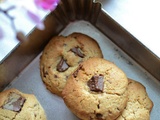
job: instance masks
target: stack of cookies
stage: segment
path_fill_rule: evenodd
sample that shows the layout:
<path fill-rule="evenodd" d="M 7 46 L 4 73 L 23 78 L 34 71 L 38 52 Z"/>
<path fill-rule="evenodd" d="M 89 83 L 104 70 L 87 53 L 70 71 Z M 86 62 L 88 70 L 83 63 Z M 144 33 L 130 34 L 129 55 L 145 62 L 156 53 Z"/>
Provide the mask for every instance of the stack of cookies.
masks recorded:
<path fill-rule="evenodd" d="M 112 63 L 108 61 L 101 58 L 91 58 L 87 60 L 80 64 L 79 68 L 72 74 L 70 76 L 67 81 L 66 85 L 63 90 L 62 94 L 64 101 L 70 110 L 81 119 L 84 120 L 149 120 L 150 118 L 150 112 L 152 108 L 153 104 L 152 102 L 147 95 L 146 91 L 143 85 L 138 82 L 132 80 L 127 78 L 124 72 L 115 65 Z"/>
<path fill-rule="evenodd" d="M 148 96 L 144 86 L 140 83 L 130 79 L 128 79 L 125 73 L 113 63 L 104 59 L 103 58 L 102 52 L 97 42 L 92 38 L 88 36 L 81 33 L 73 33 L 70 35 L 65 37 L 63 36 L 57 36 L 52 39 L 45 48 L 41 57 L 40 64 L 40 70 L 42 79 L 48 89 L 53 93 L 57 95 L 62 97 L 67 107 L 78 117 L 83 120 L 150 120 L 150 112 L 153 106 L 153 103 Z"/>
<path fill-rule="evenodd" d="M 71 73 L 78 67 L 80 63 L 92 57 L 103 57 L 101 50 L 98 44 L 95 40 L 88 36 L 80 33 L 74 33 L 70 35 L 65 37 L 63 36 L 57 36 L 52 38 L 45 48 L 41 57 L 40 64 L 40 68 L 41 76 L 43 81 L 47 87 L 51 92 L 60 96 L 68 78 Z"/>
<path fill-rule="evenodd" d="M 153 103 L 149 97 L 144 86 L 140 83 L 134 80 L 127 78 L 126 74 L 119 68 L 111 62 L 104 59 L 100 47 L 96 41 L 92 38 L 88 36 L 81 33 L 73 33 L 68 36 L 57 36 L 51 39 L 52 40 L 48 43 L 43 52 L 40 61 L 40 71 L 42 79 L 48 90 L 57 95 L 62 97 L 67 107 L 78 117 L 83 120 L 150 120 L 150 113 L 153 107 Z M 9 89 L 11 90 L 6 90 L 0 93 L 0 120 L 12 119 L 19 120 L 25 119 L 32 120 L 47 120 L 45 112 L 41 105 L 33 94 L 26 94 L 19 91 L 15 89 Z"/>

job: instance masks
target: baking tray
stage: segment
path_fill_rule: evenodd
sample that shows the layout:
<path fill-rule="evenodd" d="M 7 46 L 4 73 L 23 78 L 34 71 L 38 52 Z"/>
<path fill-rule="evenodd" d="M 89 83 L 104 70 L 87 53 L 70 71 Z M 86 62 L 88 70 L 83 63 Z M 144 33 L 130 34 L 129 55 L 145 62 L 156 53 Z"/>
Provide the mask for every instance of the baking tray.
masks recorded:
<path fill-rule="evenodd" d="M 159 106 L 160 98 L 159 94 L 160 90 L 160 63 L 159 58 L 150 51 L 144 46 L 133 36 L 129 33 L 121 26 L 109 15 L 101 7 L 101 3 L 95 3 L 91 0 L 61 0 L 61 2 L 55 11 L 52 12 L 45 17 L 44 21 L 46 28 L 43 32 L 35 28 L 28 35 L 29 41 L 18 45 L 4 61 L 0 65 L 0 91 L 11 88 L 16 88 L 23 92 L 28 93 L 35 94 L 35 95 L 42 105 L 46 112 L 48 120 L 56 119 L 57 120 L 78 120 L 78 118 L 70 112 L 66 106 L 61 98 L 49 92 L 44 85 L 40 76 L 39 63 L 40 57 L 45 46 L 52 37 L 56 35 L 63 35 L 65 36 L 73 32 L 80 32 L 88 35 L 96 39 L 100 46 L 102 50 L 105 59 L 113 62 L 126 73 L 127 76 L 140 82 L 145 86 L 148 94 L 154 104 L 153 109 L 151 113 L 151 120 L 158 120 L 160 117 L 160 104 Z"/>

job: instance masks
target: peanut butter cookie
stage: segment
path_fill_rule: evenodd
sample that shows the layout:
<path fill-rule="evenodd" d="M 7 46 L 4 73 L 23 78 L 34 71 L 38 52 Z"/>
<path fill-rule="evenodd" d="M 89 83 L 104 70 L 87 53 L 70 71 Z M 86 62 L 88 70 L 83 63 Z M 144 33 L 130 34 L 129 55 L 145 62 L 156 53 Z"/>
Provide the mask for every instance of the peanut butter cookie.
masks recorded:
<path fill-rule="evenodd" d="M 123 114 L 116 119 L 117 120 L 150 120 L 150 113 L 152 109 L 153 105 L 153 103 L 149 97 L 146 91 L 146 88 L 140 83 L 136 81 L 129 79 L 128 90 L 128 100 L 127 105 L 122 113 Z"/>
<path fill-rule="evenodd" d="M 101 50 L 97 42 L 92 38 L 88 36 L 81 33 L 72 33 L 71 35 L 64 37 L 66 36 L 57 36 L 51 39 L 51 40 L 47 45 L 44 50 L 41 57 L 40 64 L 40 70 L 42 79 L 46 86 L 51 92 L 60 96 L 61 96 L 61 93 L 66 83 L 66 81 L 69 75 L 77 68 L 80 63 L 86 60 L 91 57 L 103 57 Z"/>
<path fill-rule="evenodd" d="M 41 105 L 33 94 L 27 94 L 23 93 L 16 89 L 8 89 L 10 90 L 6 90 L 0 93 L 0 120 L 46 120 L 46 116 L 44 111 Z"/>
<path fill-rule="evenodd" d="M 128 80 L 124 72 L 114 64 L 102 58 L 89 58 L 89 59 L 80 64 L 79 66 L 74 72 L 68 79 L 66 85 L 63 90 L 62 95 L 65 103 L 70 110 L 81 119 L 84 120 L 113 120 L 117 118 L 122 112 L 126 106 L 128 98 L 127 85 L 128 87 Z"/>

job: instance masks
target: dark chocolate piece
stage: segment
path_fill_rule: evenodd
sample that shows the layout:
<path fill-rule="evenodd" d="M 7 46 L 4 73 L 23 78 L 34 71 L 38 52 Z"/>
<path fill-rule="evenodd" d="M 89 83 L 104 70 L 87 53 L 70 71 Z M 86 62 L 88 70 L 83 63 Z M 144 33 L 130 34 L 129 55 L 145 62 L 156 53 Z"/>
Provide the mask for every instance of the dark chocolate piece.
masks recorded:
<path fill-rule="evenodd" d="M 56 75 L 54 75 L 54 78 L 58 78 L 58 76 Z"/>
<path fill-rule="evenodd" d="M 80 56 L 78 57 L 84 58 L 85 55 L 82 53 L 80 48 L 79 47 L 75 47 L 71 49 L 71 50 L 74 54 Z"/>
<path fill-rule="evenodd" d="M 96 116 L 98 120 L 104 120 L 102 119 L 103 115 L 99 113 L 97 113 Z"/>
<path fill-rule="evenodd" d="M 104 88 L 103 79 L 104 77 L 101 75 L 98 76 L 97 74 L 96 76 L 92 76 L 92 77 L 87 83 L 87 84 L 89 87 L 91 91 L 98 92 L 103 92 L 103 86 Z"/>
<path fill-rule="evenodd" d="M 63 56 L 57 66 L 57 71 L 62 72 L 66 71 L 69 67 L 69 66 L 63 58 Z"/>
<path fill-rule="evenodd" d="M 46 69 L 44 67 L 42 68 L 43 72 L 43 77 L 45 77 L 45 79 L 48 74 L 48 72 L 44 70 Z"/>
<path fill-rule="evenodd" d="M 79 66 L 76 71 L 74 71 L 73 75 L 75 79 L 77 76 L 79 71 L 82 67 L 82 65 L 79 65 Z"/>
<path fill-rule="evenodd" d="M 21 107 L 22 108 L 24 103 L 26 99 L 22 96 L 18 94 L 14 93 L 11 93 L 8 97 L 8 99 L 2 107 L 4 109 L 5 109 L 17 112 L 21 111 Z"/>

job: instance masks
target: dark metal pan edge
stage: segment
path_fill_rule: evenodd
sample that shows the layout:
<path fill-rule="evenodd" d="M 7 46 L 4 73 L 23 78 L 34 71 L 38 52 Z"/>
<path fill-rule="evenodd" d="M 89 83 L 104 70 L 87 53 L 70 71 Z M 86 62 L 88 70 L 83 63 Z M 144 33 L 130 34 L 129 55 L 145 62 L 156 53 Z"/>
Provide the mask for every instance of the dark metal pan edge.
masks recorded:
<path fill-rule="evenodd" d="M 114 19 L 109 16 L 106 12 L 102 10 L 100 14 L 99 15 L 96 25 L 96 27 L 108 37 L 110 38 L 112 42 L 113 42 L 118 46 L 134 60 L 139 64 L 151 74 L 157 79 L 160 80 L 160 59 L 154 54 L 145 46 L 137 39 L 131 34 L 116 22 L 115 21 Z"/>

